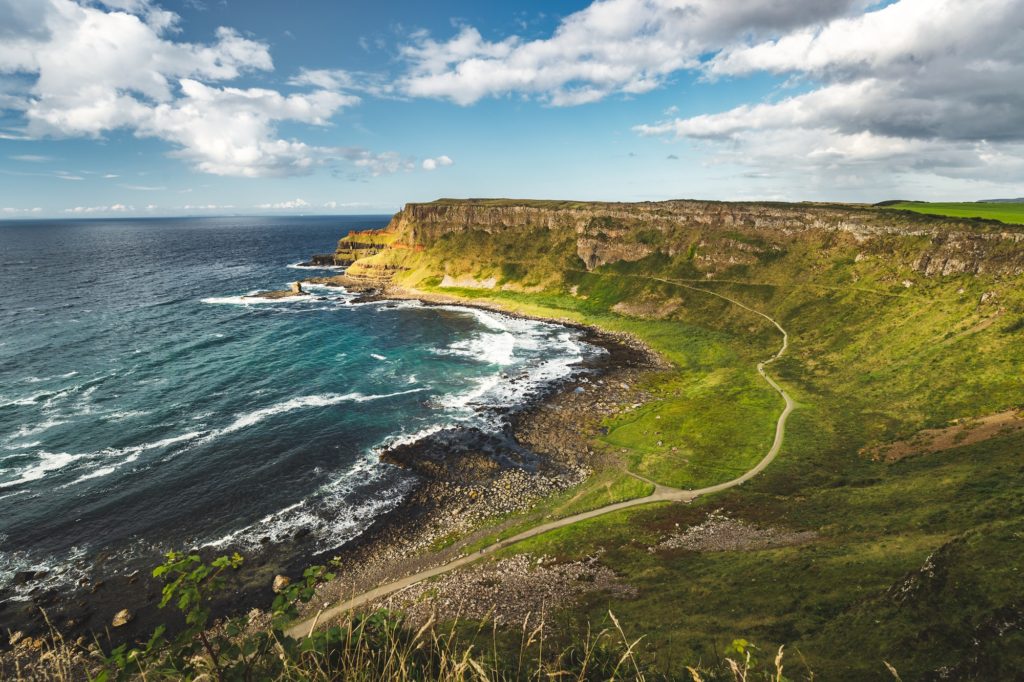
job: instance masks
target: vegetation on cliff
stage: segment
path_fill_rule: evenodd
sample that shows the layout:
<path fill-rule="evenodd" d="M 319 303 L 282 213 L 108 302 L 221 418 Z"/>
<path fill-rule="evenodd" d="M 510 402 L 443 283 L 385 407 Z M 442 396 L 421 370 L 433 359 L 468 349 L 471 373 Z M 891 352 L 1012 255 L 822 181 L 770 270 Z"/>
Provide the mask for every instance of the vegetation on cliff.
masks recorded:
<path fill-rule="evenodd" d="M 499 200 L 445 201 L 407 206 L 388 226 L 399 246 L 353 264 L 351 275 L 500 305 L 522 312 L 576 320 L 635 334 L 672 361 L 673 370 L 651 374 L 646 388 L 655 398 L 631 415 L 610 419 L 594 444 L 629 468 L 658 482 L 689 487 L 728 478 L 748 466 L 770 439 L 775 409 L 770 392 L 752 376 L 752 362 L 770 355 L 774 331 L 755 316 L 689 286 L 724 293 L 778 319 L 790 331 L 790 352 L 773 369 L 799 403 L 782 454 L 762 476 L 738 489 L 695 504 L 644 507 L 565 528 L 505 550 L 542 552 L 569 559 L 606 549 L 600 560 L 640 589 L 637 598 L 591 596 L 564 617 L 567 623 L 598 622 L 609 607 L 645 638 L 642 651 L 653 658 L 711 656 L 737 633 L 770 645 L 796 644 L 813 668 L 833 678 L 884 674 L 883 660 L 893 661 L 905 679 L 1000 677 L 1024 664 L 1024 593 L 1019 556 L 1024 478 L 1019 456 L 1024 440 L 1019 429 L 924 456 L 889 462 L 872 460 L 870 449 L 935 427 L 1022 407 L 1024 300 L 1019 284 L 1024 268 L 1024 229 L 989 221 L 957 220 L 861 206 L 665 202 L 632 205 Z M 797 546 L 722 552 L 647 551 L 675 527 L 693 527 L 714 508 L 755 524 L 815 533 L 815 539 Z"/>

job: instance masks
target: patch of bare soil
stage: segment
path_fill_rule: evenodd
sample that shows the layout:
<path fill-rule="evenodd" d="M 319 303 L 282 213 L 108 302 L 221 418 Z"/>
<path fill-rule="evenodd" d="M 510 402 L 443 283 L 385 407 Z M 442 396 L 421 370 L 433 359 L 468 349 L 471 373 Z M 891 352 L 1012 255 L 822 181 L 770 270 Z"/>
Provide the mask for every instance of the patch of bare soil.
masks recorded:
<path fill-rule="evenodd" d="M 893 462 L 912 456 L 934 453 L 955 447 L 970 445 L 998 436 L 1015 432 L 1024 429 L 1024 414 L 1017 410 L 1010 410 L 978 418 L 959 420 L 948 427 L 922 430 L 909 439 L 864 449 L 862 453 L 877 461 Z"/>
<path fill-rule="evenodd" d="M 761 528 L 740 520 L 733 519 L 718 511 L 712 511 L 701 524 L 682 529 L 670 535 L 648 551 L 680 549 L 699 552 L 732 551 L 749 551 L 801 544 L 812 541 L 818 535 L 812 531 L 795 531 L 778 528 Z"/>
<path fill-rule="evenodd" d="M 597 555 L 575 562 L 557 563 L 549 557 L 534 557 L 530 555 L 518 555 L 503 560 L 476 566 L 448 574 L 435 581 L 423 581 L 379 601 L 373 606 L 401 610 L 413 624 L 422 624 L 432 617 L 440 621 L 457 618 L 493 620 L 499 624 L 521 624 L 540 620 L 545 614 L 568 605 L 585 592 L 602 591 L 619 596 L 636 597 L 636 588 L 624 583 L 611 569 L 599 563 Z"/>
<path fill-rule="evenodd" d="M 682 301 L 678 299 L 660 300 L 652 299 L 650 300 L 636 300 L 619 302 L 612 307 L 613 311 L 623 315 L 647 319 L 664 319 L 668 317 L 682 306 Z"/>

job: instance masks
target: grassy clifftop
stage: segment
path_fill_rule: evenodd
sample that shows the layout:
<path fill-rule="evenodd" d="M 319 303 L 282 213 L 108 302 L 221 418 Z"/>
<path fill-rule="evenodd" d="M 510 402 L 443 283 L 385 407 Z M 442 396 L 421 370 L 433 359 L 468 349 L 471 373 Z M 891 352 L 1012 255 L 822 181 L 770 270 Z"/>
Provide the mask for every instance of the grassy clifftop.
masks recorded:
<path fill-rule="evenodd" d="M 931 215 L 994 220 L 1009 224 L 1024 224 L 1024 203 L 1016 202 L 953 202 L 949 203 L 915 202 L 897 202 L 889 205 L 890 208 Z"/>
<path fill-rule="evenodd" d="M 720 292 L 778 319 L 790 333 L 790 351 L 771 371 L 799 403 L 781 455 L 761 476 L 738 489 L 695 504 L 642 508 L 569 527 L 512 549 L 576 559 L 606 549 L 599 560 L 640 589 L 635 599 L 594 594 L 564 618 L 598 623 L 610 607 L 634 631 L 647 632 L 645 656 L 711 657 L 737 634 L 766 645 L 796 644 L 814 668 L 831 679 L 874 679 L 884 674 L 882 659 L 896 664 L 904 679 L 997 679 L 1024 664 L 1024 589 L 1018 539 L 1024 535 L 1024 435 L 1012 428 L 984 440 L 892 461 L 871 459 L 878 446 L 899 440 L 913 443 L 921 431 L 1024 406 L 1024 228 L 856 206 L 701 202 L 606 204 L 497 200 L 443 201 L 409 206 L 391 222 L 395 245 L 352 266 L 354 276 L 385 277 L 403 286 L 498 303 L 510 309 L 582 321 L 636 335 L 670 359 L 674 369 L 649 375 L 646 388 L 655 398 L 634 413 L 610 419 L 593 443 L 627 467 L 658 482 L 687 488 L 727 479 L 755 463 L 767 448 L 781 404 L 752 368 L 777 350 L 778 332 L 759 317 L 704 292 Z M 665 538 L 705 523 L 713 509 L 750 526 L 810 534 L 813 539 L 785 547 L 740 546 L 722 550 L 671 548 Z"/>

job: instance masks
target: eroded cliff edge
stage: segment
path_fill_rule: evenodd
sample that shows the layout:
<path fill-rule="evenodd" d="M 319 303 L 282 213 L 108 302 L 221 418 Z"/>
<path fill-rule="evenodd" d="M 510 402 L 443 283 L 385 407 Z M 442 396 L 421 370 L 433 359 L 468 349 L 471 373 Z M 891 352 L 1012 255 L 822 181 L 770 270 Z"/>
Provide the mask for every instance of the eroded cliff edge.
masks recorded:
<path fill-rule="evenodd" d="M 666 271 L 711 279 L 769 273 L 775 264 L 798 265 L 800 271 L 813 272 L 840 262 L 873 261 L 876 277 L 906 286 L 907 277 L 937 277 L 953 275 L 1015 276 L 1024 273 L 1024 229 L 992 221 L 949 219 L 858 205 L 683 201 L 616 203 L 492 199 L 446 200 L 407 204 L 383 230 L 351 233 L 340 242 L 333 263 L 348 265 L 350 277 L 389 280 L 400 274 L 414 282 L 432 276 L 440 286 L 545 288 L 573 269 L 587 271 L 614 264 L 645 262 L 647 272 Z"/>

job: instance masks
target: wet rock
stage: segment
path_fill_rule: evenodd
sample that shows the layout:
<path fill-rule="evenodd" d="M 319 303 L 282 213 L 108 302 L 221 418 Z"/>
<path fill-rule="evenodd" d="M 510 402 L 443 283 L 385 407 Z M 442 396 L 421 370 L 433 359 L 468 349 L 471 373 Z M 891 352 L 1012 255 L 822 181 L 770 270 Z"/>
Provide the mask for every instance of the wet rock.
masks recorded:
<path fill-rule="evenodd" d="M 24 585 L 33 580 L 34 578 L 34 571 L 20 571 L 14 574 L 13 583 L 16 585 Z"/>

